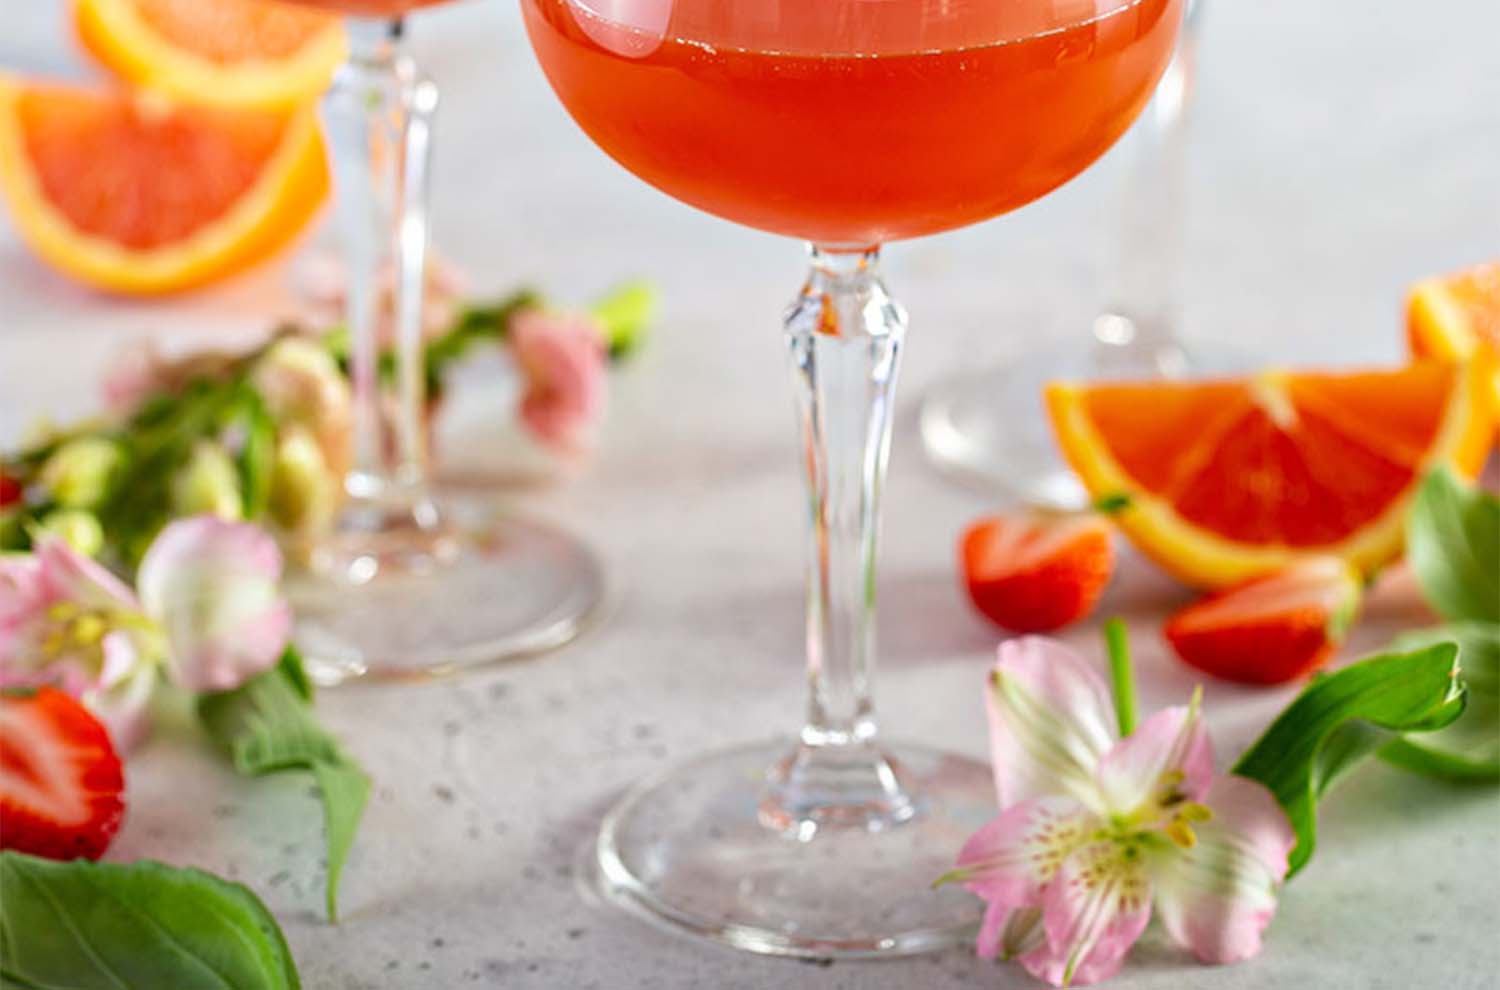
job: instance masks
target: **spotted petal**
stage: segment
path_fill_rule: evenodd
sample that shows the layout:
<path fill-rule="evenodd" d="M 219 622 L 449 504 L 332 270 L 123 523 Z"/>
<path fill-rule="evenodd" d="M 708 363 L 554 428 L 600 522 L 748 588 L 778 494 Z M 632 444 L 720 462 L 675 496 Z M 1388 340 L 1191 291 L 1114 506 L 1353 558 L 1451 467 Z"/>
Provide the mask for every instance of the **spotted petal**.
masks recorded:
<path fill-rule="evenodd" d="M 1131 735 L 1117 744 L 1105 757 L 1098 769 L 1098 784 L 1112 813 L 1130 814 L 1152 800 L 1160 800 L 1169 794 L 1191 801 L 1201 800 L 1213 777 L 1213 757 L 1211 744 L 1201 721 L 1197 699 L 1192 704 L 1162 709 L 1141 723 Z"/>
<path fill-rule="evenodd" d="M 1002 642 L 986 695 L 994 775 L 1000 807 L 1045 794 L 1065 793 L 1097 811 L 1100 803 L 1095 782 L 1096 766 L 1113 745 L 1112 710 L 1105 681 L 1089 664 L 1058 642 L 1040 637 L 1026 637 Z"/>
<path fill-rule="evenodd" d="M 1197 842 L 1189 849 L 1173 847 L 1156 852 L 1152 868 L 1161 920 L 1170 936 L 1206 963 L 1229 963 L 1252 957 L 1261 949 L 1261 934 L 1275 912 L 1277 887 L 1287 872 L 1288 856 L 1296 840 L 1288 818 L 1267 789 L 1255 781 L 1232 775 L 1217 778 L 1203 799 L 1214 817 L 1196 828 Z"/>
<path fill-rule="evenodd" d="M 1020 958 L 1023 965 L 1035 976 L 1055 986 L 1093 983 L 1110 978 L 1119 970 L 1128 951 L 1147 926 L 1151 912 L 1151 882 L 1143 856 L 1135 847 L 1115 841 L 1099 841 L 1083 846 L 1067 858 L 1043 898 L 1046 944 Z"/>
<path fill-rule="evenodd" d="M 987 905 L 976 943 L 976 953 L 980 958 L 1009 960 L 1033 951 L 1046 944 L 1042 910 L 1038 907 L 1013 908 L 997 901 Z"/>
<path fill-rule="evenodd" d="M 169 643 L 168 665 L 176 682 L 192 691 L 219 691 L 231 689 L 277 662 L 290 635 L 292 611 L 277 589 L 283 562 L 273 539 L 254 525 L 228 522 L 212 516 L 198 516 L 168 524 L 147 551 L 137 581 L 146 611 L 163 627 Z"/>
<path fill-rule="evenodd" d="M 965 887 L 989 902 L 1015 906 L 1040 904 L 1043 887 L 1050 881 L 1066 857 L 1090 838 L 1100 824 L 1087 809 L 1065 796 L 1029 799 L 1008 808 L 968 840 L 958 856 L 957 869 L 949 876 L 962 881 Z"/>

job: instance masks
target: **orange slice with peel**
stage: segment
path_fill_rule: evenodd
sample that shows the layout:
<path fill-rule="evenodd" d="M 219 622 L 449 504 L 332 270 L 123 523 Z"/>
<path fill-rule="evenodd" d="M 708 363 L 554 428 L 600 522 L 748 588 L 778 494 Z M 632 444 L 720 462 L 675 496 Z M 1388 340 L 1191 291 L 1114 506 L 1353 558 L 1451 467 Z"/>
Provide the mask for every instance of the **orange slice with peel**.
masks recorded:
<path fill-rule="evenodd" d="M 225 105 L 288 109 L 316 98 L 325 89 L 345 54 L 345 39 L 339 19 L 334 15 L 267 0 L 74 0 L 74 28 L 86 48 L 107 67 L 123 78 L 187 101 Z"/>
<path fill-rule="evenodd" d="M 328 191 L 328 173 L 321 139 L 312 110 L 281 112 L 176 105 L 149 94 L 22 81 L 0 74 L 0 187 L 21 235 L 41 257 L 61 271 L 98 288 L 128 294 L 160 294 L 196 286 L 248 267 L 284 245 L 307 224 Z"/>
<path fill-rule="evenodd" d="M 1267 370 L 1246 379 L 1187 382 L 1054 383 L 1047 388 L 1046 402 L 1062 451 L 1093 497 L 1124 502 L 1114 518 L 1139 549 L 1190 585 L 1220 587 L 1268 573 L 1312 556 L 1332 554 L 1368 575 L 1400 553 L 1406 507 L 1424 471 L 1443 462 L 1472 477 L 1483 463 L 1492 426 L 1480 373 L 1475 364 L 1431 361 L 1393 370 L 1326 373 Z"/>
<path fill-rule="evenodd" d="M 1488 366 L 1493 411 L 1500 419 L 1500 260 L 1493 260 L 1453 273 L 1421 280 L 1412 287 L 1407 296 L 1407 335 L 1413 356 L 1453 360 L 1476 360 Z"/>

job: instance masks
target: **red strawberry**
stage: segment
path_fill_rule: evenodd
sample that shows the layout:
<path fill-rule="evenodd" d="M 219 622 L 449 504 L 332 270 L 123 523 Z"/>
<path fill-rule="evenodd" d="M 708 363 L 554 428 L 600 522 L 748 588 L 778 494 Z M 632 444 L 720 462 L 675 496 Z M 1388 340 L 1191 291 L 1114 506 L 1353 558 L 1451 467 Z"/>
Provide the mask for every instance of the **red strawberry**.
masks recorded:
<path fill-rule="evenodd" d="M 0 472 L 0 509 L 4 509 L 14 504 L 19 504 L 22 498 L 23 490 L 19 480 Z"/>
<path fill-rule="evenodd" d="M 1110 525 L 1099 515 L 1051 516 L 994 516 L 977 521 L 965 532 L 960 545 L 960 559 L 968 592 L 977 609 L 1001 627 L 1016 632 L 1038 632 L 1056 629 L 1085 616 L 1093 609 L 1114 571 L 1114 553 Z"/>
<path fill-rule="evenodd" d="M 0 694 L 0 846 L 54 859 L 97 858 L 104 853 L 120 825 L 124 813 L 122 768 L 105 728 L 80 703 L 57 689 L 44 687 L 31 694 Z"/>
<path fill-rule="evenodd" d="M 1274 574 L 1254 579 L 1203 599 L 1172 616 L 1165 626 L 1165 636 L 1182 659 L 1194 667 L 1224 679 L 1251 684 L 1277 684 L 1303 676 L 1323 664 L 1341 644 L 1357 612 L 1362 592 L 1358 574 L 1339 558 L 1319 557 L 1296 563 Z"/>

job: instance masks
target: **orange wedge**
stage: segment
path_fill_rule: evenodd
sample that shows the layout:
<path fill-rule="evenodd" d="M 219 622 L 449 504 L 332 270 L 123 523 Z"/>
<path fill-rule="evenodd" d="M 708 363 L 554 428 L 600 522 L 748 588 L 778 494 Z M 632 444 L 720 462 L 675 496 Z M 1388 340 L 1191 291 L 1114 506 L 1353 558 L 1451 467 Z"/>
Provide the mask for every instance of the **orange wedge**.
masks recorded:
<path fill-rule="evenodd" d="M 1455 360 L 1477 360 L 1488 366 L 1493 411 L 1500 419 L 1500 260 L 1479 264 L 1455 273 L 1425 279 L 1412 287 L 1407 298 L 1407 331 L 1412 353 L 1416 356 Z"/>
<path fill-rule="evenodd" d="M 1483 463 L 1492 426 L 1481 374 L 1475 364 L 1429 361 L 1399 369 L 1345 373 L 1295 373 L 1269 369 L 1247 379 L 1193 382 L 1053 383 L 1045 395 L 1054 428 L 1065 456 L 1096 500 L 1124 495 L 1128 503 L 1115 519 L 1139 549 L 1186 582 L 1203 587 L 1220 587 L 1273 571 L 1310 556 L 1332 555 L 1369 574 L 1400 553 L 1406 507 L 1422 474 L 1436 463 L 1448 463 L 1471 477 Z"/>
<path fill-rule="evenodd" d="M 127 294 L 160 294 L 196 286 L 244 269 L 284 245 L 305 226 L 328 191 L 328 174 L 321 140 L 312 111 L 280 112 L 177 106 L 154 96 L 24 81 L 0 75 L 0 187 L 22 237 L 45 259 L 61 271 L 98 288 Z"/>
<path fill-rule="evenodd" d="M 74 26 L 85 47 L 106 66 L 126 80 L 153 88 L 183 100 L 228 105 L 283 109 L 312 100 L 323 91 L 345 54 L 344 34 L 337 16 L 267 0 L 74 0 Z"/>

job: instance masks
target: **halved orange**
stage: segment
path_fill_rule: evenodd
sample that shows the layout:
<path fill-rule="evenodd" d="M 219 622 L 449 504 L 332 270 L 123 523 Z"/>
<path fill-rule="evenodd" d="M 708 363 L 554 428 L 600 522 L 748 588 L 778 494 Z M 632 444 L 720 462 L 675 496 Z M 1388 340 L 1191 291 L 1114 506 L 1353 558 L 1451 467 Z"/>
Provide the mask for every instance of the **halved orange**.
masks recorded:
<path fill-rule="evenodd" d="M 1425 279 L 1412 286 L 1407 299 L 1407 335 L 1414 356 L 1456 360 L 1476 360 L 1488 365 L 1493 410 L 1500 418 L 1500 259 L 1479 264 L 1455 273 Z"/>
<path fill-rule="evenodd" d="M 62 271 L 98 288 L 130 294 L 159 294 L 192 287 L 246 268 L 284 245 L 304 227 L 328 192 L 328 172 L 321 138 L 312 111 L 282 112 L 173 105 L 160 97 L 124 91 L 22 81 L 0 74 L 0 186 L 22 236 L 38 254 Z"/>
<path fill-rule="evenodd" d="M 85 46 L 106 66 L 125 79 L 193 102 L 264 108 L 286 108 L 312 100 L 325 89 L 345 54 L 345 37 L 337 16 L 267 0 L 75 0 L 73 11 L 76 31 Z"/>
<path fill-rule="evenodd" d="M 1245 379 L 1191 382 L 1053 383 L 1045 395 L 1054 428 L 1066 458 L 1095 498 L 1126 496 L 1128 502 L 1115 519 L 1139 549 L 1189 584 L 1216 588 L 1266 573 L 1315 555 L 1336 555 L 1368 574 L 1400 553 L 1406 506 L 1424 470 L 1443 461 L 1472 476 L 1483 462 L 1492 425 L 1475 364 L 1429 361 L 1399 369 L 1342 373 L 1266 371 Z"/>

